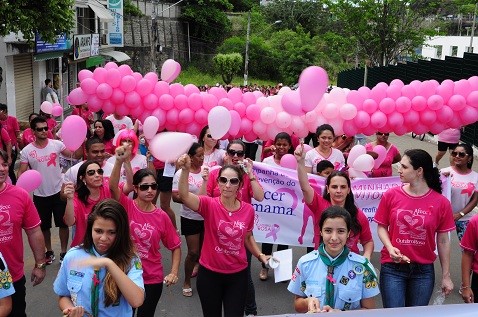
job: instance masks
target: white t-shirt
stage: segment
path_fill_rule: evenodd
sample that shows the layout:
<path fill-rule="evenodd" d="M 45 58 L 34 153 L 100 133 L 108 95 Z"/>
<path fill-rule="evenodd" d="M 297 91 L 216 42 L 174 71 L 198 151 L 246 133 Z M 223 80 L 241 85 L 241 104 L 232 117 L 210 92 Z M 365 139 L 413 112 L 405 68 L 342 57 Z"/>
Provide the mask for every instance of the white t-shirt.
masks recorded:
<path fill-rule="evenodd" d="M 216 166 L 222 166 L 224 162 L 224 156 L 226 155 L 226 151 L 221 149 L 215 149 L 212 153 L 208 155 L 204 155 L 204 161 L 203 165 L 208 167 L 210 168 Z"/>
<path fill-rule="evenodd" d="M 81 161 L 70 168 L 64 173 L 63 177 L 63 181 L 64 183 L 69 182 L 73 182 L 74 186 L 75 184 L 76 186 L 77 180 L 78 171 L 80 167 L 85 161 Z M 102 168 L 104 170 L 103 179 L 109 179 L 109 176 L 110 178 L 112 172 L 113 166 L 112 164 L 104 160 Z"/>
<path fill-rule="evenodd" d="M 203 182 L 202 175 L 201 176 L 202 168 L 200 173 L 190 173 L 188 180 L 189 188 L 189 192 L 197 195 Z M 181 217 L 187 218 L 193 220 L 204 220 L 203 217 L 196 212 L 190 209 L 182 204 L 180 204 L 180 213 Z M 178 184 L 182 169 L 179 169 L 175 174 L 173 178 L 172 191 L 174 192 L 178 192 Z"/>
<path fill-rule="evenodd" d="M 305 156 L 305 167 L 312 167 L 312 173 L 317 173 L 317 165 L 321 160 L 326 160 L 330 161 L 334 166 L 335 171 L 345 164 L 345 159 L 342 152 L 337 149 L 333 148 L 329 157 L 324 157 L 315 149 L 308 151 Z"/>
<path fill-rule="evenodd" d="M 115 119 L 114 115 L 110 115 L 105 118 L 105 119 L 109 120 L 112 122 L 114 129 L 115 136 L 120 130 L 125 129 L 133 129 L 134 126 L 132 121 L 129 117 L 125 116 L 120 120 Z"/>
<path fill-rule="evenodd" d="M 134 176 L 134 173 L 141 169 L 147 168 L 147 161 L 146 156 L 143 155 L 138 152 L 131 160 L 131 165 Z M 120 172 L 120 178 L 119 182 L 121 183 L 125 183 L 126 181 L 126 177 L 124 167 L 123 169 L 123 165 Z M 116 158 L 114 155 L 107 160 L 107 163 L 111 164 L 113 167 L 115 162 Z"/>
<path fill-rule="evenodd" d="M 280 165 L 275 162 L 274 157 L 275 156 L 271 156 L 267 157 L 263 159 L 263 163 L 276 167 L 280 167 Z"/>
<path fill-rule="evenodd" d="M 447 167 L 440 170 L 441 173 L 448 172 L 450 173 L 451 183 L 451 201 L 452 209 L 454 213 L 458 212 L 464 208 L 467 205 L 475 191 L 478 191 L 478 173 L 472 170 L 469 174 L 461 174 L 451 167 Z M 469 221 L 476 213 L 472 210 L 463 217 L 458 220 L 460 221 Z"/>
<path fill-rule="evenodd" d="M 41 185 L 34 191 L 34 195 L 37 196 L 44 197 L 51 196 L 61 191 L 62 181 L 61 169 L 59 159 L 61 152 L 66 149 L 65 145 L 61 141 L 48 139 L 47 145 L 43 148 L 39 148 L 35 146 L 35 142 L 28 145 L 21 151 L 20 158 L 21 163 L 28 164 L 30 168 L 41 173 L 42 179 Z"/>

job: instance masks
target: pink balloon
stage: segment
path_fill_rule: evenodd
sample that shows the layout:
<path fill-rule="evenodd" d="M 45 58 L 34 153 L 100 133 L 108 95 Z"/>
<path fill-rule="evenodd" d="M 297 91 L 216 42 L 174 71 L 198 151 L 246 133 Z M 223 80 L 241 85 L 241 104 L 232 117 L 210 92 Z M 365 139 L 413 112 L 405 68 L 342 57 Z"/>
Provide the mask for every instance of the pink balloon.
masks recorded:
<path fill-rule="evenodd" d="M 478 119 L 478 109 L 474 108 L 470 106 L 466 106 L 466 107 L 462 109 L 459 113 L 459 115 L 463 123 L 463 125 L 467 125 L 476 122 Z"/>
<path fill-rule="evenodd" d="M 395 79 L 391 81 L 390 86 L 396 86 L 400 87 L 400 88 L 404 86 L 403 80 L 402 82 L 400 79 Z"/>
<path fill-rule="evenodd" d="M 426 99 L 427 99 L 434 94 L 435 90 L 435 86 L 434 82 L 430 81 L 425 81 L 421 83 L 419 88 L 417 92 L 417 94 L 422 96 Z"/>
<path fill-rule="evenodd" d="M 140 105 L 134 108 L 129 108 L 129 115 L 134 118 L 137 118 L 142 122 L 149 116 L 152 114 L 141 105 Z"/>
<path fill-rule="evenodd" d="M 228 98 L 228 94 L 224 88 L 220 87 L 211 87 L 209 90 L 209 94 L 215 95 L 214 96 L 219 100 L 223 98 Z"/>
<path fill-rule="evenodd" d="M 172 59 L 168 59 L 163 63 L 161 71 L 161 80 L 170 83 L 176 79 L 179 74 L 181 70 L 181 65 Z"/>
<path fill-rule="evenodd" d="M 158 98 L 155 94 L 149 93 L 151 94 L 146 95 L 142 100 L 143 105 L 145 109 L 149 110 L 153 110 L 157 108 L 158 106 Z"/>
<path fill-rule="evenodd" d="M 417 94 L 415 88 L 409 85 L 406 85 L 401 88 L 401 92 L 402 96 L 406 97 L 410 100 L 412 100 Z"/>
<path fill-rule="evenodd" d="M 142 78 L 143 80 L 143 77 L 141 73 L 137 72 L 133 72 L 132 76 L 133 76 L 136 82 L 139 82 Z"/>
<path fill-rule="evenodd" d="M 426 133 L 429 129 L 427 126 L 421 123 L 418 123 L 413 126 L 412 131 L 416 134 L 422 134 Z"/>
<path fill-rule="evenodd" d="M 240 130 L 241 122 L 241 118 L 239 114 L 236 111 L 232 110 L 230 111 L 231 119 L 231 124 L 229 129 L 228 132 L 230 136 L 235 137 L 237 136 Z"/>
<path fill-rule="evenodd" d="M 105 68 L 99 67 L 93 71 L 93 79 L 94 79 L 99 83 L 105 83 L 106 81 L 107 76 L 108 72 Z"/>
<path fill-rule="evenodd" d="M 362 105 L 365 100 L 365 98 L 360 92 L 356 90 L 351 90 L 347 95 L 347 102 L 352 104 L 356 106 L 357 107 L 358 105 Z"/>
<path fill-rule="evenodd" d="M 444 80 L 441 84 L 441 85 L 436 88 L 436 94 L 440 95 L 443 99 L 445 104 L 446 103 L 447 103 L 451 96 L 453 96 L 454 89 L 455 83 L 451 80 Z"/>
<path fill-rule="evenodd" d="M 353 136 L 358 133 L 358 129 L 354 121 L 355 120 L 345 120 L 344 123 L 343 127 L 344 133 L 345 134 L 348 136 Z"/>
<path fill-rule="evenodd" d="M 357 170 L 358 171 L 367 172 L 371 171 L 374 166 L 374 161 L 373 157 L 368 154 L 363 154 L 359 156 L 354 161 L 352 165 L 353 169 Z"/>
<path fill-rule="evenodd" d="M 172 109 L 174 106 L 174 99 L 171 95 L 167 94 L 164 94 L 159 97 L 158 103 L 161 109 L 166 110 L 166 111 Z"/>
<path fill-rule="evenodd" d="M 463 124 L 460 116 L 458 115 L 459 116 L 454 115 L 452 119 L 448 122 L 447 123 L 447 124 L 449 128 L 453 128 L 457 129 L 462 127 Z"/>
<path fill-rule="evenodd" d="M 458 80 L 460 81 L 455 82 L 454 90 L 454 94 L 460 95 L 466 98 L 472 90 L 471 85 L 469 81 L 465 79 Z"/>
<path fill-rule="evenodd" d="M 115 62 L 111 62 L 111 61 L 107 63 L 106 63 L 104 67 L 106 70 L 113 69 L 117 69 L 118 67 L 118 66 Z"/>
<path fill-rule="evenodd" d="M 87 95 L 95 94 L 98 86 L 98 82 L 92 78 L 87 78 L 82 81 L 81 80 L 80 86 L 84 93 L 89 94 Z"/>
<path fill-rule="evenodd" d="M 256 140 L 258 136 L 252 131 L 251 130 L 248 134 L 244 135 L 245 140 L 249 142 L 252 142 Z"/>
<path fill-rule="evenodd" d="M 356 123 L 357 128 L 364 128 L 368 126 L 370 122 L 370 117 L 368 113 L 362 110 L 361 110 L 359 111 L 358 111 L 356 116 L 354 119 L 355 125 Z"/>
<path fill-rule="evenodd" d="M 357 114 L 357 109 L 354 105 L 349 103 L 345 103 L 339 108 L 340 116 L 342 119 L 347 120 L 352 120 Z"/>
<path fill-rule="evenodd" d="M 200 132 L 202 128 L 198 123 L 194 122 L 191 122 L 193 123 L 187 125 L 186 130 L 185 132 L 195 136 L 198 137 L 199 137 Z"/>
<path fill-rule="evenodd" d="M 79 81 L 81 82 L 87 78 L 93 78 L 93 73 L 90 71 L 86 69 L 84 69 L 79 71 L 78 76 Z"/>
<path fill-rule="evenodd" d="M 179 95 L 184 94 L 184 86 L 179 83 L 175 83 L 170 85 L 170 92 L 171 96 L 175 97 Z"/>
<path fill-rule="evenodd" d="M 388 98 L 388 97 L 380 101 L 379 105 L 379 109 L 384 113 L 386 114 L 390 114 L 395 111 L 395 102 L 392 98 Z"/>
<path fill-rule="evenodd" d="M 427 106 L 427 100 L 425 97 L 421 96 L 416 96 L 411 100 L 412 104 L 412 109 L 418 112 L 420 112 L 426 108 Z"/>
<path fill-rule="evenodd" d="M 247 92 L 243 94 L 242 99 L 242 104 L 243 102 L 246 106 L 252 104 L 256 102 L 256 96 L 251 92 Z"/>
<path fill-rule="evenodd" d="M 364 100 L 370 98 L 370 94 L 371 90 L 369 87 L 363 86 L 361 87 L 357 90 L 364 99 Z"/>
<path fill-rule="evenodd" d="M 379 156 L 375 159 L 373 168 L 377 169 L 378 168 L 379 168 L 385 159 L 387 154 L 387 151 L 385 147 L 381 145 L 377 145 L 373 148 L 373 152 L 377 153 L 378 155 Z"/>
<path fill-rule="evenodd" d="M 359 144 L 352 146 L 347 159 L 347 164 L 350 166 L 352 166 L 355 160 L 361 155 L 366 154 L 366 150 L 364 146 Z"/>
<path fill-rule="evenodd" d="M 448 102 L 448 106 L 453 110 L 455 111 L 459 111 L 465 108 L 466 104 L 466 100 L 463 96 L 459 95 L 455 95 L 451 96 Z"/>
<path fill-rule="evenodd" d="M 129 114 L 130 110 L 126 105 L 122 104 L 120 105 L 116 105 L 115 111 L 114 111 L 117 115 L 121 116 L 125 116 Z M 107 102 L 109 102 L 108 100 Z"/>
<path fill-rule="evenodd" d="M 158 123 L 159 127 L 163 126 L 165 124 L 166 120 L 166 113 L 163 109 L 159 108 L 157 108 L 150 114 L 153 116 L 157 118 L 158 119 Z M 159 131 L 159 128 L 156 130 Z"/>
<path fill-rule="evenodd" d="M 387 85 L 383 83 L 381 83 L 385 85 L 379 85 L 380 83 L 373 87 L 370 94 L 370 98 L 374 100 L 377 104 L 386 97 L 386 90 L 388 86 Z"/>
<path fill-rule="evenodd" d="M 305 118 L 304 119 L 306 123 L 315 122 L 317 119 L 317 115 L 318 115 L 316 111 L 310 111 L 305 114 Z"/>
<path fill-rule="evenodd" d="M 57 104 L 53 106 L 52 111 L 52 115 L 56 117 L 61 116 L 63 112 L 63 107 L 60 105 Z"/>
<path fill-rule="evenodd" d="M 195 111 L 202 108 L 202 99 L 199 93 L 193 93 L 188 96 L 188 104 L 189 108 Z"/>
<path fill-rule="evenodd" d="M 232 110 L 233 108 L 233 104 L 231 100 L 227 98 L 223 98 L 219 100 L 218 103 L 219 106 L 222 106 L 229 110 Z"/>
<path fill-rule="evenodd" d="M 437 110 L 443 107 L 444 102 L 442 97 L 439 95 L 433 95 L 429 97 L 427 101 L 428 108 L 432 110 Z"/>
<path fill-rule="evenodd" d="M 294 169 L 294 171 L 297 167 L 297 161 L 294 156 L 295 155 L 290 154 L 287 154 L 283 155 L 280 161 L 280 166 L 285 168 Z"/>
<path fill-rule="evenodd" d="M 379 111 L 377 111 L 371 115 L 371 124 L 374 128 L 379 129 L 385 126 L 387 122 L 387 117 L 383 112 Z"/>
<path fill-rule="evenodd" d="M 376 110 L 377 112 L 378 106 L 377 102 L 374 101 L 376 100 L 370 99 L 366 99 L 363 104 L 363 110 L 367 112 L 369 114 L 373 114 Z"/>
<path fill-rule="evenodd" d="M 188 106 L 188 98 L 186 95 L 180 94 L 182 95 L 177 95 L 174 99 L 174 103 L 175 107 L 179 110 L 186 109 Z"/>
<path fill-rule="evenodd" d="M 229 131 L 231 124 L 231 115 L 228 109 L 221 106 L 216 106 L 209 112 L 208 117 L 208 124 L 211 135 L 216 139 L 220 139 Z"/>
<path fill-rule="evenodd" d="M 392 112 L 394 113 L 389 114 L 387 119 L 387 123 L 393 128 L 395 128 L 403 125 L 404 121 L 403 115 L 402 114 L 397 112 Z"/>
<path fill-rule="evenodd" d="M 318 104 L 322 98 L 327 89 L 329 83 L 328 78 L 327 72 L 323 68 L 316 66 L 310 66 L 303 70 L 299 78 L 299 88 L 300 98 L 302 106 L 302 111 L 307 112 L 313 110 Z"/>
<path fill-rule="evenodd" d="M 245 116 L 246 112 L 246 105 L 244 103 L 240 102 L 238 103 L 236 103 L 233 107 L 234 110 L 237 111 L 237 112 L 242 119 Z"/>
<path fill-rule="evenodd" d="M 177 125 L 179 122 L 179 112 L 177 109 L 173 108 L 169 110 L 168 110 L 166 114 L 166 123 Z"/>
<path fill-rule="evenodd" d="M 187 108 L 183 108 L 179 113 L 178 118 L 179 122 L 185 124 L 189 124 L 193 122 L 194 120 L 194 113 L 191 109 Z"/>
<path fill-rule="evenodd" d="M 164 132 L 157 135 L 151 140 L 149 148 L 153 156 L 157 159 L 164 162 L 173 162 L 177 160 L 181 155 L 187 153 L 194 141 L 193 137 L 189 133 L 169 132 Z"/>
<path fill-rule="evenodd" d="M 436 122 L 431 126 L 429 127 L 429 131 L 434 134 L 438 134 L 444 130 L 446 129 L 446 124 L 438 122 Z"/>
<path fill-rule="evenodd" d="M 118 71 L 119 71 L 122 77 L 133 74 L 133 72 L 130 67 L 129 65 L 125 64 L 118 66 Z"/>
<path fill-rule="evenodd" d="M 143 127 L 143 132 L 146 138 L 146 139 L 150 140 L 155 136 L 158 131 L 159 125 L 159 121 L 157 117 L 153 116 L 149 116 L 144 120 Z"/>
<path fill-rule="evenodd" d="M 199 94 L 200 92 L 199 88 L 193 84 L 188 84 L 184 86 L 184 91 L 185 95 L 189 97 L 190 95 L 194 93 Z"/>
<path fill-rule="evenodd" d="M 103 83 L 99 84 L 96 90 L 96 95 L 97 93 L 98 98 L 105 100 L 110 98 L 113 92 L 113 88 L 108 84 L 106 83 Z"/>
<path fill-rule="evenodd" d="M 111 102 L 110 100 L 105 100 L 107 101 L 103 101 L 102 108 L 102 109 L 105 113 L 106 114 L 110 114 L 114 113 L 117 106 L 121 106 L 120 105 L 116 105 Z"/>
<path fill-rule="evenodd" d="M 420 118 L 419 115 L 419 113 L 413 110 L 410 110 L 410 111 L 403 114 L 404 120 L 405 125 L 406 125 L 409 127 L 411 127 L 418 123 Z"/>
<path fill-rule="evenodd" d="M 216 96 L 211 94 L 207 94 L 207 93 L 205 94 L 201 94 L 203 107 L 206 111 L 209 111 L 214 107 L 218 105 L 218 100 Z"/>
<path fill-rule="evenodd" d="M 231 88 L 227 93 L 228 98 L 231 100 L 232 104 L 243 101 L 242 100 L 242 91 L 239 89 L 241 88 L 233 87 L 235 88 Z"/>
<path fill-rule="evenodd" d="M 41 105 L 40 107 L 41 111 L 42 111 L 46 114 L 52 114 L 52 111 L 53 107 L 52 103 L 48 101 L 44 101 Z"/>
<path fill-rule="evenodd" d="M 154 88 L 155 85 L 158 81 L 158 75 L 154 72 L 147 72 L 149 73 L 145 74 L 144 79 L 149 80 L 152 84 Z"/>
<path fill-rule="evenodd" d="M 467 104 L 473 107 L 478 108 L 478 91 L 472 91 L 468 96 L 466 100 Z"/>
<path fill-rule="evenodd" d="M 118 69 L 116 68 L 110 68 L 112 69 L 108 69 L 107 73 L 106 82 L 108 84 L 113 88 L 117 88 L 120 85 L 122 77 Z"/>
<path fill-rule="evenodd" d="M 200 109 L 196 111 L 194 115 L 195 120 L 199 125 L 203 126 L 207 124 L 207 118 L 208 114 L 206 110 L 202 109 Z"/>
<path fill-rule="evenodd" d="M 87 101 L 88 102 L 88 106 L 91 111 L 96 112 L 100 110 L 101 110 L 103 103 L 104 102 L 95 95 L 90 95 Z"/>
<path fill-rule="evenodd" d="M 124 102 L 125 94 L 120 88 L 114 88 L 110 98 L 110 101 L 114 103 L 115 104 L 121 104 Z"/>
<path fill-rule="evenodd" d="M 454 115 L 454 111 L 449 107 L 450 106 L 444 105 L 441 109 L 437 110 L 437 120 L 442 123 L 446 123 L 452 120 Z"/>
<path fill-rule="evenodd" d="M 74 88 L 70 93 L 68 97 L 69 97 L 70 104 L 75 105 L 81 105 L 85 103 L 87 101 L 88 95 L 84 93 L 82 89 L 80 88 Z"/>
<path fill-rule="evenodd" d="M 286 112 L 282 111 L 278 113 L 277 113 L 275 122 L 278 127 L 284 129 L 288 128 L 290 124 L 292 119 L 290 115 Z"/>
<path fill-rule="evenodd" d="M 120 82 L 120 89 L 125 93 L 131 92 L 131 91 L 135 90 L 136 86 L 136 80 L 133 76 L 127 75 L 122 78 Z"/>
<path fill-rule="evenodd" d="M 40 186 L 42 182 L 42 177 L 41 173 L 36 170 L 34 170 L 30 169 L 21 174 L 17 181 L 16 186 L 22 188 L 26 191 L 28 192 L 32 192 Z"/>
<path fill-rule="evenodd" d="M 253 121 L 252 128 L 255 134 L 259 135 L 263 135 L 266 133 L 267 129 L 267 124 L 266 124 L 259 120 L 255 121 Z"/>
<path fill-rule="evenodd" d="M 405 113 L 409 111 L 411 108 L 411 102 L 409 98 L 404 96 L 402 96 L 398 98 L 397 99 L 395 102 L 395 107 L 397 111 L 401 113 Z"/>
<path fill-rule="evenodd" d="M 266 124 L 270 124 L 275 121 L 276 117 L 276 111 L 271 107 L 267 107 L 263 109 L 262 108 L 260 115 L 261 120 Z"/>
<path fill-rule="evenodd" d="M 129 108 L 134 108 L 141 104 L 142 100 L 140 95 L 135 91 L 133 91 L 126 94 L 125 95 L 124 105 L 125 105 Z"/>
<path fill-rule="evenodd" d="M 244 135 L 249 134 L 252 130 L 252 123 L 249 119 L 245 118 L 241 118 L 241 121 L 239 133 Z"/>
<path fill-rule="evenodd" d="M 366 174 L 363 172 L 356 170 L 352 168 L 349 168 L 348 171 L 349 177 L 352 178 L 368 178 Z"/>
<path fill-rule="evenodd" d="M 163 81 L 159 81 L 155 84 L 154 88 L 154 92 L 158 97 L 158 98 L 162 96 L 164 94 L 169 94 L 169 85 L 167 82 Z"/>
<path fill-rule="evenodd" d="M 138 81 L 136 85 L 136 92 L 142 97 L 143 97 L 153 92 L 154 87 L 151 81 L 143 78 Z"/>
<path fill-rule="evenodd" d="M 290 91 L 282 96 L 281 102 L 283 110 L 288 113 L 292 115 L 296 115 L 299 116 L 305 114 L 305 113 L 302 108 L 300 95 L 298 91 Z"/>
<path fill-rule="evenodd" d="M 387 97 L 392 99 L 395 100 L 401 96 L 401 90 L 402 86 L 396 85 L 389 85 L 391 86 L 387 87 L 386 92 Z"/>
<path fill-rule="evenodd" d="M 330 119 L 337 118 L 339 114 L 339 110 L 336 104 L 332 103 L 329 103 L 325 105 L 325 106 L 322 110 L 322 114 L 326 119 Z"/>
<path fill-rule="evenodd" d="M 75 115 L 69 115 L 64 121 L 62 125 L 62 129 L 61 131 L 63 143 L 65 144 L 66 148 L 72 151 L 76 151 L 83 143 L 85 141 L 87 129 L 86 123 L 82 117 Z"/>

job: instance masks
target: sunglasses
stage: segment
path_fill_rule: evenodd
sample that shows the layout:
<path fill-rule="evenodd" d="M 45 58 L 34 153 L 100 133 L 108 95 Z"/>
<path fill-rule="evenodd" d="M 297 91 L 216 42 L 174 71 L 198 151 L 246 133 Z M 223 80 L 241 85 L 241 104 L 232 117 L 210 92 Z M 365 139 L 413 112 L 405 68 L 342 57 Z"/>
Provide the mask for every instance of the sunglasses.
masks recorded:
<path fill-rule="evenodd" d="M 44 132 L 48 131 L 48 127 L 47 126 L 45 127 L 36 128 L 34 129 L 38 132 L 46 131 Z"/>
<path fill-rule="evenodd" d="M 243 151 L 238 151 L 230 149 L 228 149 L 227 152 L 227 154 L 233 157 L 236 155 L 239 157 L 243 157 L 245 154 L 245 152 Z"/>
<path fill-rule="evenodd" d="M 458 156 L 459 158 L 463 158 L 467 156 L 468 154 L 464 152 L 460 152 L 455 151 L 451 152 L 451 156 L 453 157 L 457 157 Z"/>
<path fill-rule="evenodd" d="M 240 181 L 238 178 L 232 178 L 228 179 L 227 177 L 221 176 L 218 178 L 218 182 L 223 185 L 226 185 L 229 181 L 229 183 L 231 186 L 235 186 L 239 185 Z"/>
<path fill-rule="evenodd" d="M 381 135 L 385 136 L 389 136 L 389 133 L 384 133 L 379 132 L 375 133 L 379 136 L 383 136 Z"/>
<path fill-rule="evenodd" d="M 140 191 L 145 191 L 149 189 L 150 187 L 153 190 L 157 190 L 158 186 L 158 184 L 156 183 L 152 183 L 150 184 L 143 184 L 136 186 L 138 187 Z"/>
<path fill-rule="evenodd" d="M 209 134 L 205 135 L 209 138 L 214 139 L 211 134 Z"/>
<path fill-rule="evenodd" d="M 90 170 L 86 171 L 86 174 L 89 176 L 91 176 L 95 175 L 96 172 L 98 175 L 102 175 L 104 174 L 104 170 L 101 168 L 100 168 L 96 170 Z"/>

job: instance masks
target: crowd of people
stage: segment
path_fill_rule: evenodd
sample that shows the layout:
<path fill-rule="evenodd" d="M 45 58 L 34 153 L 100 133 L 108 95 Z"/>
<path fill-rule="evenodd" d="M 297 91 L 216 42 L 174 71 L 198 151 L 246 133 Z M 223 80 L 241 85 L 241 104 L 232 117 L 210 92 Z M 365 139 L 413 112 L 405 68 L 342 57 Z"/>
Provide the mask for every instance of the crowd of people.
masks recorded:
<path fill-rule="evenodd" d="M 172 163 L 159 161 L 150 154 L 140 122 L 125 116 L 109 115 L 97 119 L 84 105 L 75 110 L 91 128 L 82 147 L 75 151 L 68 150 L 61 140 L 61 127 L 49 124 L 49 119 L 37 113 L 30 116 L 29 129 L 20 131 L 17 119 L 8 115 L 6 105 L 0 104 L 1 143 L 0 156 L 0 211 L 5 215 L 0 222 L 0 273 L 7 277 L 0 290 L 0 316 L 25 316 L 26 279 L 23 258 L 23 229 L 35 260 L 30 279 L 35 286 L 43 281 L 46 267 L 57 260 L 51 241 L 52 218 L 59 229 L 60 247 L 58 260 L 61 266 L 53 288 L 64 316 L 154 316 L 164 287 L 180 283 L 184 298 L 194 296 L 193 277 L 204 316 L 254 316 L 258 314 L 251 266 L 255 257 L 262 266 L 258 279 L 266 282 L 273 244 L 263 243 L 260 249 L 254 238 L 255 212 L 251 202 L 264 200 L 264 190 L 253 169 L 256 154 L 249 155 L 248 144 L 239 139 L 222 141 L 213 138 L 207 125 L 187 152 Z M 478 218 L 472 215 L 478 201 L 478 174 L 472 170 L 474 148 L 466 143 L 441 144 L 435 161 L 425 150 L 413 149 L 401 153 L 388 139 L 389 133 L 376 132 L 375 140 L 366 145 L 367 152 L 377 158 L 374 148 L 379 145 L 385 148 L 386 156 L 381 165 L 370 172 L 370 177 L 392 176 L 392 165 L 397 164 L 402 185 L 384 192 L 373 220 L 378 224 L 378 236 L 382 244 L 379 275 L 370 261 L 374 246 L 369 220 L 355 202 L 347 165 L 348 152 L 356 141 L 352 136 L 336 136 L 332 125 L 324 124 L 318 127 L 314 135 L 315 147 L 306 152 L 303 140 L 282 131 L 272 140 L 263 140 L 261 161 L 277 168 L 285 154 L 293 154 L 297 162 L 297 174 L 305 205 L 313 222 L 313 245 L 298 262 L 287 288 L 293 295 L 293 306 L 297 312 L 324 312 L 376 308 L 374 297 L 381 293 L 384 308 L 428 305 L 435 285 L 434 262 L 438 256 L 441 267 L 441 287 L 443 294 L 448 295 L 454 288 L 450 275 L 450 232 L 456 230 L 462 247 L 462 283 L 459 289 L 465 302 L 478 302 L 474 295 L 478 290 Z M 42 174 L 42 184 L 31 195 L 14 184 L 29 168 Z M 309 181 L 309 172 L 325 177 L 325 187 L 320 193 Z M 451 202 L 442 195 L 440 174 L 451 179 Z M 440 170 L 436 167 L 443 149 L 450 150 L 450 166 Z M 187 244 L 184 266 L 181 270 L 181 234 Z M 179 220 L 171 207 L 171 200 L 180 204 Z M 170 267 L 163 267 L 163 257 L 171 251 Z M 278 250 L 288 249 L 288 245 L 277 245 Z M 169 252 L 160 252 L 161 243 Z M 300 239 L 306 234 L 303 226 Z M 410 237 L 421 243 L 411 243 Z"/>

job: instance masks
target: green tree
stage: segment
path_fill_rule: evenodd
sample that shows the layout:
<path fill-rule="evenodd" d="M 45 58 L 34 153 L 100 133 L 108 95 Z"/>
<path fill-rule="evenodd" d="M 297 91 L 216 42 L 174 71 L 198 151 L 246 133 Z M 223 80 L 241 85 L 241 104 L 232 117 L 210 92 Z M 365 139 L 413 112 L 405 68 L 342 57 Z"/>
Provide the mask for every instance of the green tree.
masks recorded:
<path fill-rule="evenodd" d="M 9 1 L 11 0 L 0 0 L 0 36 L 4 36 L 12 32 L 17 33 L 22 32 L 24 37 L 27 41 L 31 41 L 34 37 L 35 31 L 41 35 L 42 39 L 51 43 L 55 42 L 57 35 L 64 33 L 69 34 L 74 24 L 74 0 L 51 0 L 47 1 L 21 0 Z"/>
<path fill-rule="evenodd" d="M 231 83 L 234 75 L 238 74 L 241 68 L 243 61 L 241 54 L 237 53 L 232 53 L 230 54 L 217 54 L 213 59 L 214 64 L 217 69 L 221 74 L 222 78 L 226 85 Z"/>

